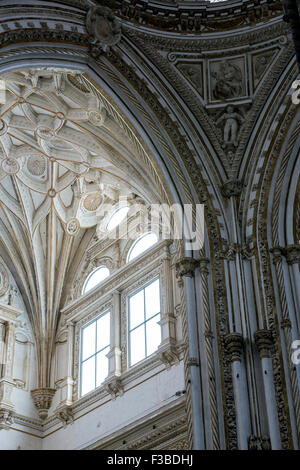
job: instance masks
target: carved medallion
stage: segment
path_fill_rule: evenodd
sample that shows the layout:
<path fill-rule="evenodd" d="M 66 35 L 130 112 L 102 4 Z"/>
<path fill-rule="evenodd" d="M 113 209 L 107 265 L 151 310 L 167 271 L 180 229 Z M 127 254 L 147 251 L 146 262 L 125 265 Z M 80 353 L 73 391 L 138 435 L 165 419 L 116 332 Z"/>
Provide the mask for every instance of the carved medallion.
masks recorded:
<path fill-rule="evenodd" d="M 87 16 L 86 28 L 90 36 L 89 41 L 91 45 L 91 56 L 97 57 L 102 51 L 106 51 L 109 46 L 117 45 L 121 37 L 121 26 L 117 21 L 114 14 L 110 8 L 99 6 L 90 9 Z"/>
<path fill-rule="evenodd" d="M 12 175 L 13 175 L 19 172 L 20 166 L 17 160 L 13 158 L 8 158 L 2 161 L 2 168 L 7 174 Z"/>
<path fill-rule="evenodd" d="M 55 136 L 53 130 L 47 127 L 39 127 L 38 129 L 37 127 L 36 133 L 38 137 L 44 140 L 52 140 Z"/>
<path fill-rule="evenodd" d="M 30 174 L 34 176 L 41 176 L 45 173 L 46 167 L 46 159 L 40 156 L 30 156 L 27 161 L 27 168 Z"/>
<path fill-rule="evenodd" d="M 80 229 L 80 224 L 78 219 L 74 218 L 73 218 L 68 221 L 66 226 L 66 230 L 69 235 L 74 236 L 77 234 Z"/>
<path fill-rule="evenodd" d="M 99 127 L 103 125 L 105 121 L 107 114 L 105 107 L 100 110 L 92 110 L 88 112 L 88 118 L 91 124 L 92 124 Z"/>
<path fill-rule="evenodd" d="M 98 209 L 103 199 L 102 195 L 99 193 L 94 193 L 90 194 L 86 197 L 85 198 L 83 202 L 83 207 L 88 211 L 94 211 Z"/>

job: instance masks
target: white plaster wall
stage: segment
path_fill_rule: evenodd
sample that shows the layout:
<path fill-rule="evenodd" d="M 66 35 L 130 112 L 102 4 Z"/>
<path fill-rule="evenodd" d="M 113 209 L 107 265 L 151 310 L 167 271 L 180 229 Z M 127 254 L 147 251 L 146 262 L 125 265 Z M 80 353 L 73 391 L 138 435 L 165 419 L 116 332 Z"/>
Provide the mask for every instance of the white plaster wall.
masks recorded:
<path fill-rule="evenodd" d="M 65 429 L 61 429 L 48 436 L 43 439 L 43 450 L 67 450 L 83 448 L 137 420 L 178 398 L 174 396 L 177 391 L 184 389 L 184 372 L 183 365 L 179 364 L 166 371 L 159 373 L 148 380 L 127 391 L 124 395 L 97 408 L 78 419 L 72 424 Z"/>
<path fill-rule="evenodd" d="M 26 433 L 12 429 L 8 430 L 0 430 L 0 450 L 42 450 L 42 439 L 38 438 Z"/>

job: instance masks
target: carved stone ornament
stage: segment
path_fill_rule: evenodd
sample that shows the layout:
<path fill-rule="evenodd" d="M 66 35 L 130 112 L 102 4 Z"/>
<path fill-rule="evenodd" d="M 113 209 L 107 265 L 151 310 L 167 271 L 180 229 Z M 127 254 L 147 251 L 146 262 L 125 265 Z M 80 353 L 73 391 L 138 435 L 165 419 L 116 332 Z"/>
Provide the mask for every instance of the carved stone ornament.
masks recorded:
<path fill-rule="evenodd" d="M 192 277 L 194 276 L 194 272 L 196 268 L 199 264 L 199 261 L 195 260 L 196 259 L 186 257 L 176 263 L 176 274 L 177 278 L 187 276 Z"/>
<path fill-rule="evenodd" d="M 250 435 L 248 439 L 248 450 L 271 450 L 271 445 L 270 438 L 267 436 L 263 436 L 261 437 L 253 435 Z"/>
<path fill-rule="evenodd" d="M 30 156 L 27 161 L 27 168 L 30 174 L 34 176 L 40 177 L 40 176 L 44 175 L 44 174 L 46 170 L 46 160 L 44 157 L 36 155 L 37 156 Z"/>
<path fill-rule="evenodd" d="M 229 198 L 235 196 L 239 196 L 241 193 L 243 188 L 243 184 L 240 180 L 236 180 L 232 179 L 224 183 L 225 184 L 221 187 L 221 191 L 224 197 Z"/>
<path fill-rule="evenodd" d="M 39 417 L 43 420 L 45 420 L 48 416 L 48 410 L 49 410 L 51 406 L 52 400 L 56 392 L 56 390 L 51 388 L 43 388 L 39 389 L 36 389 L 31 391 L 32 399 L 33 397 L 34 404 L 38 411 Z"/>
<path fill-rule="evenodd" d="M 14 422 L 13 417 L 13 411 L 5 409 L 6 408 L 0 408 L 0 430 L 9 430 L 13 423 Z"/>
<path fill-rule="evenodd" d="M 104 382 L 104 389 L 111 395 L 112 399 L 116 399 L 118 396 L 122 396 L 124 392 L 123 387 L 121 383 L 121 380 L 117 377 L 114 376 L 109 378 Z"/>
<path fill-rule="evenodd" d="M 243 348 L 243 338 L 241 334 L 236 332 L 237 333 L 230 333 L 226 335 L 224 339 L 225 343 L 225 346 L 227 350 L 231 355 L 231 360 L 232 362 L 237 361 L 241 361 L 241 356 Z"/>
<path fill-rule="evenodd" d="M 285 248 L 285 254 L 287 262 L 289 265 L 298 263 L 299 265 L 300 261 L 300 245 L 290 245 Z"/>
<path fill-rule="evenodd" d="M 69 220 L 66 225 L 66 230 L 69 235 L 74 236 L 79 232 L 80 228 L 80 224 L 78 219 L 74 218 L 73 218 Z"/>
<path fill-rule="evenodd" d="M 257 330 L 254 334 L 255 343 L 258 350 L 261 358 L 266 357 L 270 357 L 273 344 L 273 340 L 271 330 L 262 329 L 261 330 Z"/>
<path fill-rule="evenodd" d="M 74 416 L 72 410 L 70 406 L 65 406 L 56 410 L 56 417 L 63 423 L 64 429 L 67 425 L 72 424 L 73 424 L 74 420 Z"/>
<path fill-rule="evenodd" d="M 6 270 L 2 263 L 0 263 L 0 297 L 6 294 L 9 288 L 8 277 L 7 271 Z"/>
<path fill-rule="evenodd" d="M 163 345 L 158 348 L 158 355 L 161 361 L 166 367 L 166 369 L 168 369 L 173 365 L 179 362 L 180 360 L 178 349 L 174 345 L 170 344 L 165 344 L 167 345 Z"/>
<path fill-rule="evenodd" d="M 111 46 L 115 45 L 121 40 L 121 26 L 117 21 L 114 14 L 110 8 L 102 6 L 92 7 L 89 11 L 87 15 L 86 27 L 89 34 L 90 50 L 91 57 L 97 58 Z"/>
<path fill-rule="evenodd" d="M 16 174 L 20 170 L 20 166 L 17 160 L 13 158 L 5 158 L 7 159 L 3 160 L 1 165 L 4 172 L 8 174 L 8 175 L 12 175 Z"/>

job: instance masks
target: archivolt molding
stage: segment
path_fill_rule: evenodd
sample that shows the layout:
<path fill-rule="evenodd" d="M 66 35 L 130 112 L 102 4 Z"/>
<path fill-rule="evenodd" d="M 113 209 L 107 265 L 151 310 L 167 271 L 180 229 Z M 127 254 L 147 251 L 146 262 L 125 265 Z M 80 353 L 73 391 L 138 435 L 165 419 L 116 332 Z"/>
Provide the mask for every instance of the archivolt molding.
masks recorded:
<path fill-rule="evenodd" d="M 0 297 L 4 296 L 7 292 L 9 288 L 9 281 L 8 272 L 5 266 L 0 261 Z"/>

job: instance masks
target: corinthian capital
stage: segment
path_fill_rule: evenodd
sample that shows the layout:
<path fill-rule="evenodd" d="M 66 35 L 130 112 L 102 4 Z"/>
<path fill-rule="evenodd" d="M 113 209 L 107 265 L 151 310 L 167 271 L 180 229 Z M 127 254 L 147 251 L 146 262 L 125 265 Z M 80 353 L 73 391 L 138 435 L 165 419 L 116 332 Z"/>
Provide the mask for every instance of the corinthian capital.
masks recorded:
<path fill-rule="evenodd" d="M 243 338 L 241 334 L 236 332 L 234 333 L 230 333 L 226 335 L 224 339 L 225 343 L 225 346 L 227 350 L 231 355 L 231 360 L 232 362 L 237 361 L 241 361 L 242 350 L 243 348 Z"/>
<path fill-rule="evenodd" d="M 199 263 L 200 273 L 204 275 L 208 276 L 209 272 L 208 266 L 209 264 L 209 260 L 210 259 L 202 257 L 204 258 L 200 258 Z"/>
<path fill-rule="evenodd" d="M 289 265 L 293 264 L 300 263 L 300 245 L 290 245 L 285 248 L 285 254 L 287 262 Z"/>
<path fill-rule="evenodd" d="M 266 329 L 260 329 L 262 330 L 258 330 L 254 333 L 254 337 L 255 343 L 260 355 L 260 358 L 266 357 L 270 357 L 271 352 L 273 344 L 273 340 L 271 331 Z"/>
<path fill-rule="evenodd" d="M 184 276 L 193 277 L 195 269 L 199 266 L 199 261 L 192 258 L 187 257 L 180 260 L 180 261 L 176 263 L 176 274 L 177 278 L 184 277 Z"/>

